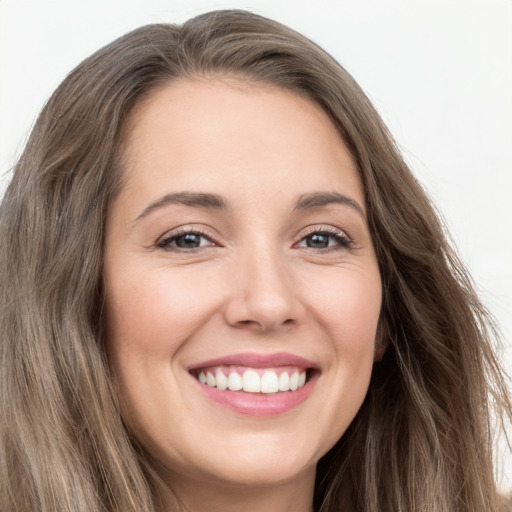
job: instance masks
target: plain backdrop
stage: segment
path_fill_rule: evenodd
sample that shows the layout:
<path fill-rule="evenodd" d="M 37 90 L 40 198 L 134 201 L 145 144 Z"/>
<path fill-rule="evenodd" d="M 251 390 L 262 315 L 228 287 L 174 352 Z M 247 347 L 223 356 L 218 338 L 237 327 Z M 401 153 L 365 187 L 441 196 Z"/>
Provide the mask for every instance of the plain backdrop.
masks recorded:
<path fill-rule="evenodd" d="M 293 0 L 198 1 L 184 0 L 0 0 L 0 195 L 8 181 L 10 170 L 42 105 L 66 74 L 85 57 L 114 38 L 142 24 L 158 22 L 181 22 L 194 15 L 211 9 L 243 8 L 274 18 L 302 32 L 325 48 L 352 73 L 374 103 L 401 147 L 406 159 L 437 205 L 463 260 L 471 271 L 481 296 L 502 327 L 505 342 L 501 357 L 509 368 L 512 364 L 512 0 L 319 0 L 315 1 Z M 504 486 L 512 487 L 512 463 L 508 460 Z"/>

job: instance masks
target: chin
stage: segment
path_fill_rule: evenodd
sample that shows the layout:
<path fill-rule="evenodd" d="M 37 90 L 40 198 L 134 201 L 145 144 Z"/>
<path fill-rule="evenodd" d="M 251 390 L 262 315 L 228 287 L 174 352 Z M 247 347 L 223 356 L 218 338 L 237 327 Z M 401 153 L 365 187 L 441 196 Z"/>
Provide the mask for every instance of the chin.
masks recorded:
<path fill-rule="evenodd" d="M 302 476 L 314 475 L 317 461 L 329 447 L 316 448 L 308 445 L 307 440 L 299 440 L 293 433 L 278 435 L 274 433 L 254 432 L 249 435 L 237 435 L 218 440 L 210 439 L 202 444 L 200 452 L 195 442 L 195 448 L 183 446 L 182 450 L 187 456 L 177 457 L 175 452 L 162 458 L 162 450 L 158 453 L 159 459 L 167 469 L 170 483 L 185 476 L 192 481 L 204 484 L 211 484 L 229 487 L 269 487 L 295 481 Z"/>
<path fill-rule="evenodd" d="M 272 456 L 264 457 L 260 455 L 247 453 L 242 456 L 231 457 L 229 463 L 220 464 L 216 461 L 202 467 L 207 473 L 203 475 L 204 480 L 214 481 L 220 485 L 239 487 L 270 487 L 278 485 L 284 485 L 288 482 L 296 481 L 302 475 L 315 473 L 316 461 L 297 460 L 293 453 L 290 457 L 280 457 Z"/>

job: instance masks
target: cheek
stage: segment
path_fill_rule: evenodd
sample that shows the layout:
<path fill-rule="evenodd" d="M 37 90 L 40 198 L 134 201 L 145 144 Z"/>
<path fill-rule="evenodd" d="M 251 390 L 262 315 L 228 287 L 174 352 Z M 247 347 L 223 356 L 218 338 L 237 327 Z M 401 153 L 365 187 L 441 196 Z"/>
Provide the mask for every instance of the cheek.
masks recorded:
<path fill-rule="evenodd" d="M 328 336 L 323 348 L 331 355 L 328 365 L 331 371 L 327 371 L 330 392 L 326 398 L 326 409 L 330 418 L 325 422 L 332 426 L 330 442 L 334 442 L 340 437 L 354 417 L 366 396 L 373 366 L 376 335 L 381 306 L 381 283 L 378 268 L 371 266 L 359 269 L 353 268 L 340 269 L 324 281 L 325 286 L 309 287 L 311 291 L 309 295 L 310 310 L 314 312 L 316 324 L 322 326 L 322 331 Z"/>
<path fill-rule="evenodd" d="M 369 268 L 351 268 L 336 270 L 330 275 L 324 276 L 323 281 L 323 286 L 314 286 L 311 282 L 307 285 L 310 308 L 314 313 L 316 320 L 329 334 L 330 340 L 339 356 L 364 357 L 370 347 L 373 351 L 378 321 L 380 315 L 382 290 L 378 269 L 370 266 Z"/>
<path fill-rule="evenodd" d="M 163 268 L 150 272 L 138 272 L 120 279 L 116 276 L 109 280 L 107 273 L 106 282 L 108 311 L 107 315 L 107 337 L 112 348 L 129 352 L 139 352 L 168 357 L 177 351 L 182 344 L 199 328 L 216 307 L 215 296 L 204 283 L 191 273 L 172 273 L 167 269 Z"/>
<path fill-rule="evenodd" d="M 170 425 L 167 415 L 171 408 L 160 405 L 172 402 L 175 409 L 179 401 L 175 399 L 179 383 L 178 379 L 180 350 L 208 320 L 216 309 L 217 304 L 208 281 L 187 272 L 171 272 L 169 268 L 138 268 L 133 272 L 109 273 L 106 266 L 105 279 L 107 314 L 107 347 L 109 359 L 120 389 L 123 403 L 123 416 L 138 437 L 149 442 L 154 434 L 148 435 L 159 425 Z M 146 418 L 152 418 L 151 425 L 147 424 Z"/>

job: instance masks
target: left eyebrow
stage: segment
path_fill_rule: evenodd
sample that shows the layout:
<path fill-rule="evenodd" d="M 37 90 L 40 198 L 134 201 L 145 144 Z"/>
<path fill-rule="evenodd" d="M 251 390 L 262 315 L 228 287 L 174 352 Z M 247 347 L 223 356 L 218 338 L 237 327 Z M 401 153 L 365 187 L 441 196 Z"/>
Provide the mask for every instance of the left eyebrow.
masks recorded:
<path fill-rule="evenodd" d="M 144 209 L 135 220 L 135 223 L 155 210 L 171 204 L 179 204 L 192 207 L 208 209 L 224 210 L 228 209 L 229 205 L 226 199 L 219 195 L 206 193 L 188 192 L 185 191 L 176 193 L 168 194 L 157 200 Z"/>
<path fill-rule="evenodd" d="M 363 208 L 353 199 L 343 194 L 336 192 L 315 192 L 301 195 L 295 206 L 295 210 L 303 210 L 319 208 L 332 204 L 339 204 L 348 206 L 358 212 L 363 219 L 365 219 Z"/>

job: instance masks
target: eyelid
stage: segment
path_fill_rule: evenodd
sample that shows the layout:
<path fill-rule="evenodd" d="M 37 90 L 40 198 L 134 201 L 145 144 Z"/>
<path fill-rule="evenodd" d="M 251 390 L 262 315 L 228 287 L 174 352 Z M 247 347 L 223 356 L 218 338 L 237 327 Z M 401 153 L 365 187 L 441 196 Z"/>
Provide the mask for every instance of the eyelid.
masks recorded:
<path fill-rule="evenodd" d="M 306 228 L 306 231 L 302 231 L 299 236 L 297 241 L 294 243 L 294 247 L 301 243 L 304 239 L 311 235 L 316 233 L 321 234 L 328 235 L 342 239 L 344 243 L 340 243 L 340 247 L 329 247 L 320 249 L 310 248 L 306 248 L 315 252 L 328 252 L 343 249 L 350 249 L 354 243 L 353 239 L 348 235 L 346 231 L 331 225 L 314 225 Z"/>
<path fill-rule="evenodd" d="M 352 240 L 351 236 L 344 230 L 331 225 L 316 224 L 316 225 L 307 226 L 304 230 L 300 232 L 299 237 L 299 241 L 308 236 L 315 233 L 322 233 L 335 235 L 342 236 L 349 241 L 353 241 Z"/>
<path fill-rule="evenodd" d="M 218 237 L 212 235 L 211 230 L 205 228 L 194 224 L 190 224 L 177 227 L 167 231 L 157 239 L 154 244 L 154 248 L 161 249 L 174 250 L 177 252 L 191 252 L 197 250 L 204 249 L 208 247 L 222 247 L 222 244 L 218 241 Z M 341 248 L 348 249 L 353 245 L 353 241 L 346 231 L 331 225 L 312 225 L 306 227 L 298 236 L 296 242 L 292 245 L 295 247 L 306 238 L 311 235 L 316 233 L 329 235 L 343 239 L 344 243 L 340 243 Z M 174 239 L 190 233 L 197 234 L 209 240 L 212 244 L 206 246 L 187 249 L 171 246 L 170 242 Z M 336 250 L 335 246 L 330 248 L 318 249 L 308 248 L 316 252 Z"/>
<path fill-rule="evenodd" d="M 177 252 L 189 252 L 200 249 L 204 249 L 205 247 L 201 247 L 189 249 L 183 249 L 178 247 L 174 247 L 169 244 L 165 244 L 165 242 L 170 241 L 184 235 L 191 233 L 202 236 L 209 240 L 212 244 L 206 247 L 219 246 L 221 246 L 216 237 L 214 236 L 207 230 L 202 227 L 192 224 L 177 227 L 166 232 L 158 238 L 154 245 L 155 248 L 171 250 L 175 250 Z"/>

